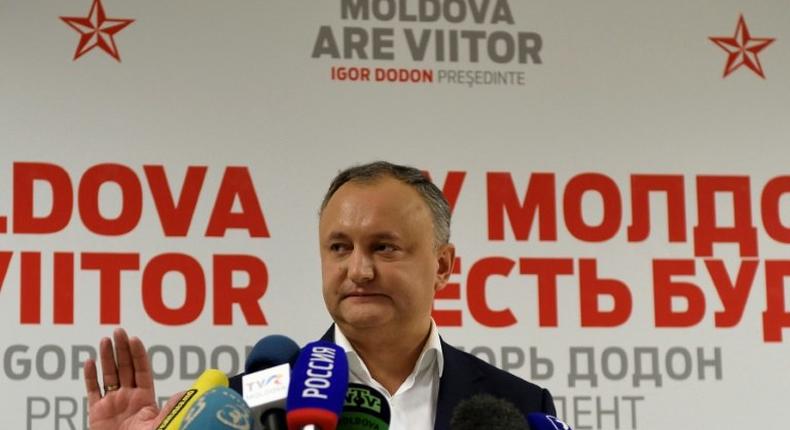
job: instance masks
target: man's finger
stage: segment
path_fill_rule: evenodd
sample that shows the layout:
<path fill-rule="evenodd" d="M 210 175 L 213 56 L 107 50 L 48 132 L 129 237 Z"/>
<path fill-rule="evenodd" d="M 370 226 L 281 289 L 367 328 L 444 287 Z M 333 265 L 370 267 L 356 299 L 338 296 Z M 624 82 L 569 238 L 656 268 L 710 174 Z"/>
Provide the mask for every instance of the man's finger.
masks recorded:
<path fill-rule="evenodd" d="M 89 359 L 84 362 L 83 369 L 88 405 L 89 409 L 90 408 L 101 399 L 101 393 L 98 381 L 96 365 L 93 359 Z"/>
<path fill-rule="evenodd" d="M 117 369 L 120 386 L 134 388 L 135 386 L 135 374 L 132 357 L 130 351 L 129 339 L 126 333 L 122 328 L 119 328 L 114 331 L 113 335 L 115 347 L 115 354 L 117 362 Z"/>
<path fill-rule="evenodd" d="M 144 346 L 141 340 L 136 337 L 129 338 L 130 353 L 132 360 L 134 371 L 134 378 L 137 387 L 147 389 L 154 390 L 153 375 L 150 366 L 149 360 Z"/>
<path fill-rule="evenodd" d="M 112 342 L 109 338 L 105 337 L 100 340 L 100 360 L 102 368 L 103 382 L 105 388 L 113 388 L 117 389 L 119 387 L 119 383 L 115 358 L 112 345 Z"/>

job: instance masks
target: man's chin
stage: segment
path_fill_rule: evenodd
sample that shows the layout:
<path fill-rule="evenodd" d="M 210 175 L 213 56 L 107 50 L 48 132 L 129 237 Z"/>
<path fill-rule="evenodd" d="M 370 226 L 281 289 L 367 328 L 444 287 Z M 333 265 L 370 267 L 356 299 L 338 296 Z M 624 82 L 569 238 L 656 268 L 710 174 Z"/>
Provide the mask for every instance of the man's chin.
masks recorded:
<path fill-rule="evenodd" d="M 340 318 L 341 324 L 357 330 L 372 329 L 384 326 L 390 319 L 386 317 L 386 312 L 381 309 L 362 312 L 358 309 L 355 309 L 354 312 L 347 313 Z"/>

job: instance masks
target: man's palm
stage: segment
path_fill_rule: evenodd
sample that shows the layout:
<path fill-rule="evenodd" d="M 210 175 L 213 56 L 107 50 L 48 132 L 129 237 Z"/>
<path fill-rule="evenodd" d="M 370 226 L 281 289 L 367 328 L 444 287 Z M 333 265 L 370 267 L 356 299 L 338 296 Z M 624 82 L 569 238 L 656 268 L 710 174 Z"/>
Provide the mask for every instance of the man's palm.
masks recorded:
<path fill-rule="evenodd" d="M 128 338 L 124 330 L 118 328 L 113 335 L 115 345 L 114 352 L 112 342 L 109 338 L 102 339 L 100 345 L 100 358 L 105 391 L 103 397 L 99 386 L 96 363 L 92 360 L 87 360 L 84 366 L 84 371 L 88 401 L 89 417 L 89 429 L 94 430 L 152 430 L 159 424 L 175 402 L 180 398 L 180 394 L 173 395 L 161 411 L 157 406 L 152 374 L 144 346 L 138 338 Z"/>

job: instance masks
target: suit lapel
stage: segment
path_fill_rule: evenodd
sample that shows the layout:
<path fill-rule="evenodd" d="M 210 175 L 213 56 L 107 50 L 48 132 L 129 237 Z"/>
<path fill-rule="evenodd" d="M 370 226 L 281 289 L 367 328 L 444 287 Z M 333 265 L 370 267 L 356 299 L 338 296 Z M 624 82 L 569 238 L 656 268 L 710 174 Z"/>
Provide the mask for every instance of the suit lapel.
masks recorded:
<path fill-rule="evenodd" d="M 441 343 L 444 359 L 444 367 L 440 381 L 435 421 L 434 430 L 448 430 L 454 409 L 460 401 L 469 397 L 477 391 L 475 382 L 483 377 L 479 370 L 466 364 L 467 358 L 458 350 L 448 345 L 442 339 Z"/>
<path fill-rule="evenodd" d="M 334 343 L 335 342 L 334 335 L 334 330 L 335 326 L 333 323 L 329 328 L 324 334 L 321 338 L 320 340 L 332 342 Z"/>

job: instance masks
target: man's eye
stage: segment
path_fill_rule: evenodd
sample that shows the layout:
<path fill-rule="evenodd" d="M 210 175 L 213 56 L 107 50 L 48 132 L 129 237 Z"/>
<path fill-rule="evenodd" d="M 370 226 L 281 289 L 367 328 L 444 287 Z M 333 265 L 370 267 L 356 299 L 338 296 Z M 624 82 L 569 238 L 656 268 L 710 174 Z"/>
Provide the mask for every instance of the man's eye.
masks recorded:
<path fill-rule="evenodd" d="M 343 252 L 348 249 L 348 245 L 341 243 L 331 243 L 329 247 L 330 251 L 335 252 Z"/>
<path fill-rule="evenodd" d="M 397 249 L 394 245 L 390 244 L 380 244 L 376 245 L 375 250 L 379 252 L 393 252 Z"/>

